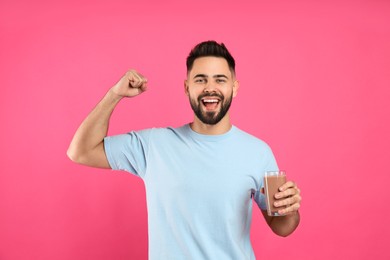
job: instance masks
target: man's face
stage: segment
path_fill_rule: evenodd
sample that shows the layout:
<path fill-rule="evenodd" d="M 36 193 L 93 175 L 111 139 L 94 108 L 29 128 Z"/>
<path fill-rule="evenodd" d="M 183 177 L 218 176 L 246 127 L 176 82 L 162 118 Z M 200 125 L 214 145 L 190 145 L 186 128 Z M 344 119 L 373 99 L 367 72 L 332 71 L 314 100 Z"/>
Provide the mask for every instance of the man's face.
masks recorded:
<path fill-rule="evenodd" d="M 232 98 L 236 96 L 238 87 L 238 83 L 229 67 L 227 62 L 224 58 L 214 57 L 201 57 L 194 61 L 192 69 L 188 74 L 185 83 L 185 90 L 189 98 L 191 106 L 195 114 L 204 124 L 215 125 L 225 116 L 228 111 L 232 101 Z"/>

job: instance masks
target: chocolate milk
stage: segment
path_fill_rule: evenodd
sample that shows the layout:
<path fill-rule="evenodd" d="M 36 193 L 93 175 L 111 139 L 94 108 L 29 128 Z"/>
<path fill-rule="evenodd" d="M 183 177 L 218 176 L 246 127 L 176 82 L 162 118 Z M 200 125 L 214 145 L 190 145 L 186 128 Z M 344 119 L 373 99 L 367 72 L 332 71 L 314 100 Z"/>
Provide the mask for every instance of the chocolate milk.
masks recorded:
<path fill-rule="evenodd" d="M 286 177 L 285 173 L 280 175 L 269 175 L 264 177 L 264 189 L 266 198 L 267 206 L 267 212 L 269 216 L 278 216 L 279 214 L 277 213 L 278 209 L 281 209 L 281 207 L 276 208 L 275 206 L 274 208 L 274 202 L 278 200 L 274 197 L 277 192 L 279 192 L 279 187 L 283 185 L 286 181 Z"/>

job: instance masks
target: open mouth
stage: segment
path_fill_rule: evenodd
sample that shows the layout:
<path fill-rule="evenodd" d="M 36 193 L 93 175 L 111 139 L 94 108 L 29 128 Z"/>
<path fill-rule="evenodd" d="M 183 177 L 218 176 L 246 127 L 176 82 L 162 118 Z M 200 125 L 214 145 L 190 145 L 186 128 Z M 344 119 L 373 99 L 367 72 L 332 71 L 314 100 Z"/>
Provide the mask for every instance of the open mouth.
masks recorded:
<path fill-rule="evenodd" d="M 207 110 L 213 110 L 217 109 L 218 105 L 219 105 L 220 101 L 218 98 L 212 97 L 204 97 L 206 98 L 202 98 L 201 101 L 204 106 L 206 109 Z"/>

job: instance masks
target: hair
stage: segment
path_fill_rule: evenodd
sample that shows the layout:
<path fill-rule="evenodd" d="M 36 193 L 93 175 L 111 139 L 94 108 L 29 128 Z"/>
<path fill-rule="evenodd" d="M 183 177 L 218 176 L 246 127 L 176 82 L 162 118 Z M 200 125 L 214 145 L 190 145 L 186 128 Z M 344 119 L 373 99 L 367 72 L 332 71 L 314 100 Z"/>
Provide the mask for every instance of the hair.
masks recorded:
<path fill-rule="evenodd" d="M 187 73 L 192 69 L 194 61 L 198 58 L 203 57 L 211 56 L 214 57 L 219 57 L 224 58 L 227 62 L 229 67 L 233 74 L 234 76 L 235 72 L 235 61 L 231 54 L 229 52 L 225 45 L 222 43 L 220 44 L 215 41 L 204 41 L 195 46 L 191 51 L 188 56 L 186 62 L 187 69 Z"/>

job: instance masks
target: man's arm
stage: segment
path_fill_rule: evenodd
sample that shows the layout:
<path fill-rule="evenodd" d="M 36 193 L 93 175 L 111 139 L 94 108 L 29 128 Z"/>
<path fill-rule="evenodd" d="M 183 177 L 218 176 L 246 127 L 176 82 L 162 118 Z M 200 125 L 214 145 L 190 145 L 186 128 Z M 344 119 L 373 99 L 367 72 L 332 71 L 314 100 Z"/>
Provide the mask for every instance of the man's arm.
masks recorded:
<path fill-rule="evenodd" d="M 140 74 L 134 70 L 130 70 L 121 78 L 117 84 L 112 87 L 87 117 L 86 117 L 77 130 L 71 142 L 67 152 L 68 157 L 73 161 L 77 163 L 89 166 L 101 168 L 110 168 L 104 149 L 104 139 L 107 135 L 110 117 L 116 106 L 123 97 L 133 97 L 145 92 L 147 85 L 147 80 Z"/>
<path fill-rule="evenodd" d="M 268 216 L 266 210 L 262 210 L 262 213 L 267 223 L 275 234 L 285 237 L 291 234 L 298 226 L 300 221 L 300 217 L 298 209 L 300 208 L 300 204 L 301 200 L 300 191 L 294 182 L 289 181 L 283 185 L 278 189 L 281 191 L 274 195 L 279 199 L 276 203 L 280 203 L 275 207 L 279 207 L 284 208 L 278 211 L 282 216 Z M 288 207 L 285 206 L 288 205 Z"/>

